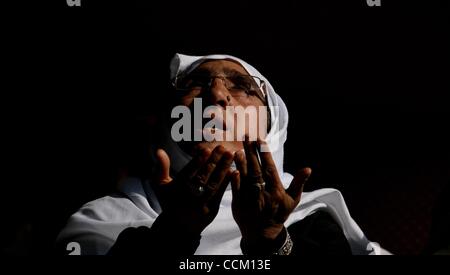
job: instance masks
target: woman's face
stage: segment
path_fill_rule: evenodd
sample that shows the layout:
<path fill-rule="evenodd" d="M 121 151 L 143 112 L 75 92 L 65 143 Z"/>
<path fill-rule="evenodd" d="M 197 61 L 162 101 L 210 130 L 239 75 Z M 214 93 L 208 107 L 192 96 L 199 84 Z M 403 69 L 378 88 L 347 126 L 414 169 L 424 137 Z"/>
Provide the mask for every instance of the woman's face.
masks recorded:
<path fill-rule="evenodd" d="M 180 146 L 187 152 L 192 154 L 195 147 L 199 149 L 204 148 L 214 149 L 217 145 L 221 145 L 232 152 L 243 149 L 242 139 L 238 139 L 237 134 L 243 132 L 248 135 L 250 125 L 263 125 L 267 126 L 267 113 L 261 116 L 259 112 L 249 120 L 245 115 L 240 115 L 226 116 L 225 110 L 238 106 L 245 108 L 253 106 L 258 110 L 261 106 L 265 108 L 265 100 L 264 93 L 260 88 L 260 83 L 253 80 L 259 80 L 250 77 L 246 70 L 238 63 L 228 60 L 213 60 L 204 62 L 200 65 L 187 76 L 183 78 L 184 87 L 189 87 L 182 91 L 177 91 L 179 104 L 189 107 L 193 115 L 194 99 L 202 99 L 202 114 L 207 106 L 213 106 L 223 111 L 224 115 L 222 117 L 215 115 L 216 121 L 223 122 L 224 138 L 226 135 L 226 131 L 230 131 L 231 125 L 234 126 L 233 134 L 228 135 L 234 138 L 225 138 L 221 141 L 187 141 L 180 142 Z M 249 85 L 250 81 L 253 86 L 245 92 L 236 88 L 242 86 Z M 200 88 L 197 87 L 199 82 L 204 82 L 208 80 L 208 85 L 204 85 Z M 237 125 L 245 125 L 241 132 L 237 130 Z M 211 120 L 211 118 L 204 118 L 203 124 Z M 215 128 L 212 132 L 219 131 L 223 130 Z M 258 134 L 258 138 L 264 138 L 260 134 Z M 193 132 L 200 129 L 193 129 Z"/>

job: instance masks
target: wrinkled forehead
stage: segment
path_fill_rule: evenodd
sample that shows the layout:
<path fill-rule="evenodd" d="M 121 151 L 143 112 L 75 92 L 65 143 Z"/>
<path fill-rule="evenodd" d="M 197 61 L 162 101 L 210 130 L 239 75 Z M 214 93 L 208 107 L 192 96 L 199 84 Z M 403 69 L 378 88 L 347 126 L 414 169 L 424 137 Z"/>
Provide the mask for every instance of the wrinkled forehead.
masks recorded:
<path fill-rule="evenodd" d="M 217 60 L 205 60 L 197 65 L 197 66 L 189 71 L 196 73 L 220 74 L 226 74 L 224 75 L 233 74 L 239 74 L 248 75 L 248 73 L 243 66 L 236 61 L 228 59 L 221 59 Z"/>

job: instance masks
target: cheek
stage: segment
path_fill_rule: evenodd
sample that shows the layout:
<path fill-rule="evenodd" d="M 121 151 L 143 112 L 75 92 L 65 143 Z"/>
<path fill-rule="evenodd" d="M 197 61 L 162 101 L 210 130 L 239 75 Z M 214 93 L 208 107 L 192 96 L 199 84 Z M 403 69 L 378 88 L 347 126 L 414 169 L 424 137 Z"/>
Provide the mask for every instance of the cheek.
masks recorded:
<path fill-rule="evenodd" d="M 244 130 L 247 134 L 251 131 L 257 131 L 257 136 L 264 139 L 267 133 L 268 127 L 267 120 L 268 122 L 267 108 L 260 110 L 260 107 L 266 107 L 260 99 L 256 98 L 246 98 L 244 99 L 236 99 L 235 106 L 241 106 L 245 108 L 251 106 L 256 107 L 256 117 L 249 122 L 247 117 L 242 115 L 238 117 L 239 116 L 234 116 L 235 126 L 240 125 L 245 125 L 245 130 Z M 264 115 L 260 116 L 260 111 Z M 237 121 L 240 119 L 242 121 Z"/>
<path fill-rule="evenodd" d="M 258 98 L 253 96 L 246 98 L 238 98 L 234 99 L 234 105 L 239 106 L 247 107 L 249 106 L 253 106 L 257 107 L 261 106 L 265 106 L 263 102 Z"/>

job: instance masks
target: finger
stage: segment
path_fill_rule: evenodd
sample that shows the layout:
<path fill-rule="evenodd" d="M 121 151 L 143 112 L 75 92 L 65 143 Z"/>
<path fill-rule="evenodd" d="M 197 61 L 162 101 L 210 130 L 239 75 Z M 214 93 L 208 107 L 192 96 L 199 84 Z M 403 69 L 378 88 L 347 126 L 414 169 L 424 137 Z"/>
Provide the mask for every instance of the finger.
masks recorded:
<path fill-rule="evenodd" d="M 247 175 L 247 163 L 244 151 L 242 150 L 235 152 L 235 157 L 234 159 L 236 166 L 237 169 L 240 173 L 242 177 L 248 176 Z"/>
<path fill-rule="evenodd" d="M 240 172 L 237 170 L 232 173 L 231 178 L 232 194 L 233 198 L 237 198 L 238 194 L 239 194 L 240 186 Z"/>
<path fill-rule="evenodd" d="M 262 141 L 263 140 L 258 140 L 258 149 L 259 155 L 261 159 L 262 171 L 266 184 L 266 188 L 270 191 L 271 190 L 279 190 L 283 189 L 283 186 L 279 177 L 278 173 L 277 168 L 274 161 L 273 160 L 271 152 L 265 151 L 264 152 L 260 149 L 265 145 L 267 149 L 267 145 L 266 142 Z"/>
<path fill-rule="evenodd" d="M 194 155 L 192 160 L 180 171 L 179 176 L 180 177 L 189 180 L 193 178 L 197 173 L 202 166 L 208 159 L 211 154 L 211 150 L 207 148 L 203 148 L 205 149 L 199 149 L 194 152 Z"/>
<path fill-rule="evenodd" d="M 302 169 L 295 175 L 293 180 L 290 185 L 286 191 L 294 200 L 297 204 L 300 202 L 301 194 L 302 194 L 304 185 L 310 176 L 312 172 L 313 171 L 309 168 L 306 168 Z"/>
<path fill-rule="evenodd" d="M 157 176 L 157 182 L 161 184 L 166 184 L 172 181 L 172 179 L 170 176 L 170 159 L 166 152 L 162 149 L 158 149 L 156 152 L 157 166 L 157 172 L 156 170 Z"/>
<path fill-rule="evenodd" d="M 246 135 L 244 143 L 244 147 L 247 164 L 247 178 L 249 179 L 250 183 L 256 183 L 263 182 L 262 174 L 258 156 L 257 151 L 257 146 L 256 142 L 250 142 L 247 135 Z"/>
<path fill-rule="evenodd" d="M 194 179 L 198 185 L 200 185 L 205 186 L 209 180 L 209 179 L 211 175 L 214 171 L 222 158 L 223 154 L 227 151 L 225 149 L 222 145 L 218 145 L 220 146 L 215 147 L 213 151 L 207 161 L 202 165 Z"/>
<path fill-rule="evenodd" d="M 217 188 L 221 185 L 222 185 L 225 177 L 228 173 L 233 160 L 234 154 L 229 151 L 225 151 L 222 156 L 217 166 L 212 173 L 207 184 L 207 190 L 211 190 L 210 195 L 213 195 Z"/>
<path fill-rule="evenodd" d="M 214 194 L 209 200 L 208 203 L 211 207 L 215 208 L 220 206 L 221 201 L 229 183 L 230 183 L 231 176 L 233 172 L 229 169 L 228 169 L 225 177 L 222 183 Z"/>

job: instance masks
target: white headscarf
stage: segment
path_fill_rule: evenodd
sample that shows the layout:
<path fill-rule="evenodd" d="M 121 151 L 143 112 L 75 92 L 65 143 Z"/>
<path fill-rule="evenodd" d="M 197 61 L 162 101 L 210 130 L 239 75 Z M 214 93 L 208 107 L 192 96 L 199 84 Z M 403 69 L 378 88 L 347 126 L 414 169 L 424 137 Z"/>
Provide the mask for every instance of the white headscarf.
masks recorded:
<path fill-rule="evenodd" d="M 289 174 L 284 172 L 283 165 L 284 151 L 283 146 L 287 138 L 288 112 L 283 100 L 275 92 L 269 81 L 253 67 L 241 59 L 228 55 L 189 56 L 188 55 L 176 54 L 172 60 L 170 65 L 171 79 L 173 82 L 178 76 L 188 74 L 198 66 L 208 60 L 221 60 L 226 59 L 235 61 L 243 66 L 249 75 L 256 76 L 263 80 L 266 84 L 267 100 L 267 104 L 270 110 L 271 116 L 271 129 L 265 140 L 268 145 L 280 176 L 284 184 L 288 186 L 293 177 Z M 175 163 L 171 164 L 174 171 L 177 172 L 188 163 L 187 162 L 192 158 L 182 150 L 169 136 L 170 133 L 167 128 L 164 147 L 168 151 L 169 155 L 174 157 Z"/>
<path fill-rule="evenodd" d="M 105 254 L 111 248 L 121 231 L 128 227 L 151 226 L 160 212 L 160 207 L 157 199 L 149 183 L 143 184 L 139 179 L 129 178 L 120 184 L 120 189 L 127 197 L 107 196 L 88 203 L 70 218 L 68 224 L 58 237 L 58 242 L 64 244 L 74 241 L 79 242 L 82 254 Z M 215 60 L 226 59 L 233 60 L 241 64 L 250 75 L 257 76 L 266 82 L 267 88 L 268 105 L 271 112 L 271 129 L 266 140 L 269 145 L 281 179 L 286 188 L 294 178 L 288 173 L 283 171 L 283 146 L 287 136 L 288 114 L 287 109 L 283 101 L 276 93 L 268 80 L 249 64 L 238 58 L 228 55 L 191 56 L 176 54 L 171 63 L 171 78 L 173 79 L 179 75 L 188 73 L 206 60 Z M 353 254 L 381 254 L 388 253 L 377 244 L 369 241 L 356 223 L 351 217 L 341 194 L 337 189 L 321 189 L 313 192 L 303 192 L 300 204 L 293 212 L 285 223 L 286 227 L 319 210 L 328 212 L 341 227 L 350 245 Z M 225 192 L 216 219 L 203 231 L 201 242 L 195 254 L 241 254 L 240 243 L 241 234 L 237 225 L 233 219 L 231 208 L 232 195 L 229 187 Z M 179 171 L 189 162 L 190 157 L 168 136 L 164 146 L 171 159 L 171 163 L 173 171 Z"/>

